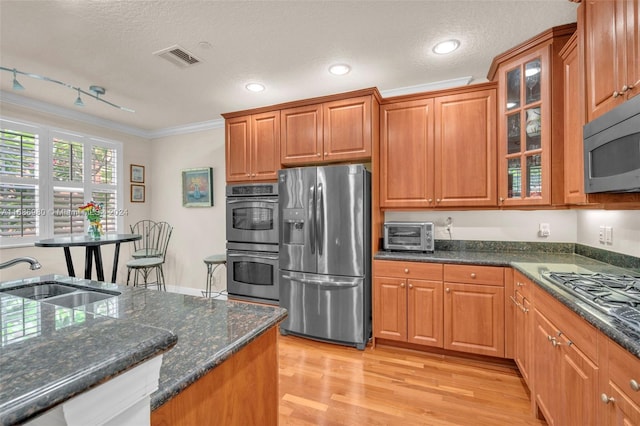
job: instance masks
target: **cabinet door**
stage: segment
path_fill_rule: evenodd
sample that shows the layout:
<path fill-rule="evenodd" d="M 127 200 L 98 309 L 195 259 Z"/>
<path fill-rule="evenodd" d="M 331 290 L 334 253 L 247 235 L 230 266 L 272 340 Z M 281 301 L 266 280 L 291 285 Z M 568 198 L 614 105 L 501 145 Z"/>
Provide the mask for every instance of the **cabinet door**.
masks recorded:
<path fill-rule="evenodd" d="M 374 337 L 402 341 L 407 341 L 407 302 L 406 279 L 383 277 L 374 277 L 374 282 L 373 305 L 374 305 L 373 318 Z"/>
<path fill-rule="evenodd" d="M 381 106 L 380 166 L 380 207 L 429 207 L 433 205 L 433 195 L 434 143 L 433 130 L 434 126 L 433 99 L 401 102 Z"/>
<path fill-rule="evenodd" d="M 323 142 L 324 148 L 323 157 L 324 161 L 368 160 L 371 158 L 372 135 L 371 108 L 371 95 L 357 98 L 346 99 L 323 104 L 323 121 L 324 127 Z"/>
<path fill-rule="evenodd" d="M 621 10 L 615 1 L 588 0 L 585 5 L 585 24 L 586 28 L 585 53 L 585 58 L 587 66 L 587 104 L 588 122 L 610 110 L 625 98 L 620 96 L 614 97 L 614 93 L 620 89 L 621 74 L 623 70 L 625 53 L 621 50 L 622 46 L 618 34 L 618 30 Z"/>
<path fill-rule="evenodd" d="M 530 301 L 516 289 L 514 297 L 517 303 L 515 318 L 515 351 L 514 359 L 524 380 L 530 388 L 532 388 L 531 377 L 532 350 L 531 339 L 532 341 L 533 327 L 531 305 Z"/>
<path fill-rule="evenodd" d="M 556 351 L 556 347 L 552 346 L 553 338 L 557 338 L 558 331 L 539 309 L 534 309 L 533 361 L 534 359 L 533 373 L 534 393 L 535 403 L 538 409 L 543 415 L 548 425 L 552 426 L 556 425 L 563 426 L 558 415 L 561 404 L 561 392 L 564 391 L 562 386 L 558 382 L 560 378 L 560 351 Z"/>
<path fill-rule="evenodd" d="M 444 348 L 459 351 L 500 357 L 504 357 L 504 288 L 495 286 L 462 284 L 445 282 L 444 309 Z"/>
<path fill-rule="evenodd" d="M 550 46 L 545 46 L 520 59 L 515 63 L 504 66 L 500 72 L 500 104 L 498 146 L 499 158 L 499 200 L 501 205 L 507 206 L 530 205 L 547 205 L 551 203 L 551 105 Z"/>
<path fill-rule="evenodd" d="M 640 94 L 640 0 L 626 0 L 626 26 L 624 33 L 626 37 L 627 75 L 627 84 L 629 88 L 627 94 L 627 99 Z"/>
<path fill-rule="evenodd" d="M 281 161 L 282 165 L 291 165 L 315 163 L 320 162 L 322 158 L 323 141 L 322 112 L 322 104 L 312 105 L 281 110 L 280 114 L 281 120 Z"/>
<path fill-rule="evenodd" d="M 441 281 L 412 280 L 408 280 L 408 342 L 437 347 L 443 347 L 443 285 Z"/>
<path fill-rule="evenodd" d="M 569 340 L 562 335 L 557 337 L 557 343 L 556 350 L 561 352 L 560 376 L 555 379 L 558 392 L 557 397 L 562 399 L 562 407 L 560 415 L 562 425 L 573 425 L 577 426 L 597 424 L 597 410 L 599 406 L 598 381 L 598 367 Z M 561 386 L 557 386 L 559 382 Z"/>
<path fill-rule="evenodd" d="M 634 403 L 632 399 L 627 396 L 615 383 L 610 383 L 609 389 L 607 395 L 613 399 L 608 408 L 608 424 L 613 425 L 631 426 L 632 425 L 640 425 L 640 406 Z"/>
<path fill-rule="evenodd" d="M 251 134 L 251 116 L 243 116 L 226 120 L 225 125 L 226 181 L 229 182 L 246 181 L 250 180 L 250 160 L 251 150 L 250 146 Z"/>
<path fill-rule="evenodd" d="M 280 164 L 280 112 L 276 111 L 262 114 L 253 115 L 251 119 L 251 176 L 253 180 L 276 180 L 278 171 Z"/>
<path fill-rule="evenodd" d="M 435 198 L 436 206 L 441 207 L 466 206 L 497 206 L 496 159 L 496 90 L 486 90 L 469 93 L 439 97 L 435 99 Z"/>

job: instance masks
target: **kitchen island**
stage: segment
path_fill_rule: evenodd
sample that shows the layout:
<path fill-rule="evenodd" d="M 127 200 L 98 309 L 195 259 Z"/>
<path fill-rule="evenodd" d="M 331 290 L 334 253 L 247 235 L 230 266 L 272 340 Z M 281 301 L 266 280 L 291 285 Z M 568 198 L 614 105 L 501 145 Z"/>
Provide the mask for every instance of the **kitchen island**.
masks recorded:
<path fill-rule="evenodd" d="M 119 292 L 119 296 L 75 309 L 62 308 L 43 302 L 35 302 L 37 315 L 29 326 L 25 325 L 20 333 L 10 335 L 4 325 L 0 355 L 0 424 L 23 423 L 76 396 L 127 371 L 154 356 L 163 354 L 157 389 L 150 397 L 151 420 L 153 424 L 180 424 L 171 419 L 176 417 L 187 420 L 190 412 L 207 413 L 208 420 L 215 423 L 220 413 L 225 413 L 227 421 L 240 414 L 247 418 L 260 407 L 265 410 L 254 414 L 261 417 L 267 411 L 277 414 L 277 379 L 276 326 L 286 315 L 286 310 L 276 307 L 211 299 L 123 286 L 63 276 L 48 276 L 0 283 L 0 303 L 17 299 L 1 292 L 9 288 L 53 280 L 61 283 Z M 250 384 L 253 396 L 265 396 L 261 404 L 234 406 L 230 401 L 242 400 L 242 387 L 232 389 L 231 382 L 246 383 L 241 376 L 254 373 L 250 368 L 234 368 L 249 358 L 256 361 L 252 368 L 260 368 L 261 374 Z M 194 407 L 197 402 L 183 400 L 201 387 L 207 388 L 214 379 L 222 379 L 229 383 L 216 382 L 216 388 L 232 393 L 212 400 L 201 394 L 199 399 L 207 404 Z"/>

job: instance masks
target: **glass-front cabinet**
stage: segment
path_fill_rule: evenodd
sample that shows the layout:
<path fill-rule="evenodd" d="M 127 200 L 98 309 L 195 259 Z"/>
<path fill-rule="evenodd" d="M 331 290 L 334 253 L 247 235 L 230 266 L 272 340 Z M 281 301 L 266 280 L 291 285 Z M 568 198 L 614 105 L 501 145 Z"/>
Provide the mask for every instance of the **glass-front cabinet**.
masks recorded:
<path fill-rule="evenodd" d="M 495 58 L 488 78 L 498 81 L 498 200 L 499 206 L 524 206 L 557 205 L 564 203 L 563 184 L 563 151 L 562 114 L 563 108 L 562 61 L 558 53 L 576 27 L 572 24 L 553 28 Z"/>

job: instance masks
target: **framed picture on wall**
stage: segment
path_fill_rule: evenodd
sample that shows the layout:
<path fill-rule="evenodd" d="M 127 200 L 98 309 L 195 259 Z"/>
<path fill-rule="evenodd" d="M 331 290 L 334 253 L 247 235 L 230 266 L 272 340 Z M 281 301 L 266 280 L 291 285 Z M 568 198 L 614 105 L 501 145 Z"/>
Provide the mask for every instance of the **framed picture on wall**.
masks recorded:
<path fill-rule="evenodd" d="M 145 185 L 131 184 L 131 199 L 130 197 L 131 202 L 144 203 L 145 201 Z"/>
<path fill-rule="evenodd" d="M 184 207 L 208 207 L 213 206 L 213 193 L 212 168 L 195 168 L 182 170 L 182 203 Z"/>
<path fill-rule="evenodd" d="M 145 181 L 145 167 L 141 165 L 130 164 L 130 180 L 131 182 L 140 183 L 144 183 Z"/>

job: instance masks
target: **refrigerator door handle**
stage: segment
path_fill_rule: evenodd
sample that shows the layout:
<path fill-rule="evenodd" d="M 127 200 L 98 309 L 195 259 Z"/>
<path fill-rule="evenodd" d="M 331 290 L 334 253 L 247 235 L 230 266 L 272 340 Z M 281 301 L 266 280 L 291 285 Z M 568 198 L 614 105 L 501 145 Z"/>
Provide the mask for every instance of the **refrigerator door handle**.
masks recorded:
<path fill-rule="evenodd" d="M 317 188 L 317 200 L 316 213 L 317 231 L 318 251 L 319 255 L 323 255 L 324 229 L 324 202 L 323 187 L 322 183 L 318 183 Z"/>
<path fill-rule="evenodd" d="M 316 242 L 316 232 L 315 209 L 315 201 L 316 203 L 315 194 L 315 185 L 312 185 L 309 190 L 309 205 L 307 210 L 308 214 L 308 220 L 310 231 L 310 244 L 311 254 L 315 254 Z"/>
<path fill-rule="evenodd" d="M 329 281 L 313 280 L 301 278 L 296 278 L 289 275 L 282 275 L 282 278 L 287 279 L 305 284 L 313 284 L 324 287 L 343 287 L 345 288 L 358 286 L 358 282 L 348 281 Z"/>

